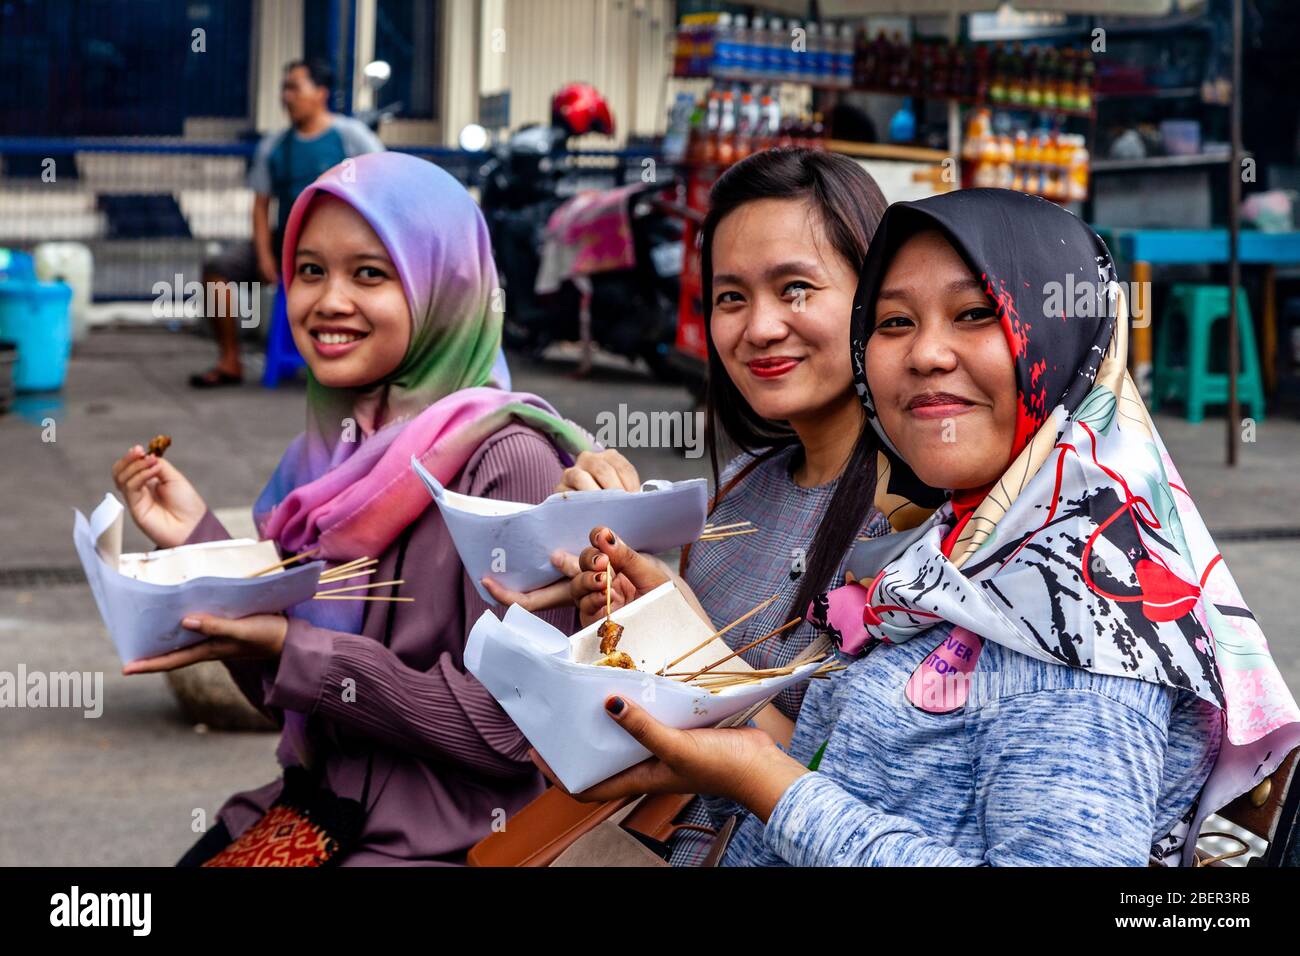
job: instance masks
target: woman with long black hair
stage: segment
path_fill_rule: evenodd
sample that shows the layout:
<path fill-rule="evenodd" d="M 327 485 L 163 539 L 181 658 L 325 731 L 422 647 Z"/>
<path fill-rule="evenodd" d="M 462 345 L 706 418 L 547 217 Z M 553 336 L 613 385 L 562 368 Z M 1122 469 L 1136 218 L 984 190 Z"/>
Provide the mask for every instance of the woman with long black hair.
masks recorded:
<path fill-rule="evenodd" d="M 842 472 L 875 476 L 877 446 L 855 394 L 846 346 L 857 275 L 886 202 L 876 183 L 855 161 L 840 155 L 801 147 L 758 152 L 727 170 L 714 185 L 702 231 L 703 304 L 708 332 L 708 444 L 716 492 L 709 520 L 717 528 L 748 521 L 753 533 L 694 543 L 683 558 L 679 586 L 696 597 L 704 614 L 720 628 L 775 594 L 778 600 L 723 636 L 734 649 L 798 616 L 817 593 L 842 581 L 842 562 L 858 537 L 888 533 L 890 524 L 873 506 L 874 481 L 856 483 L 831 507 Z M 583 452 L 565 474 L 561 489 L 639 488 L 641 478 L 618 451 Z M 670 579 L 672 571 L 651 556 L 631 554 L 618 566 L 614 600 L 618 606 Z M 696 803 L 677 821 L 685 827 L 671 840 L 674 865 L 697 865 L 712 844 L 707 813 Z M 807 648 L 816 635 L 810 626 L 803 624 L 742 654 L 754 668 L 783 666 Z M 604 555 L 595 555 L 572 585 L 584 625 L 605 612 Z M 784 691 L 755 721 L 777 740 L 788 740 L 805 688 Z M 501 601 L 538 609 L 552 601 L 539 592 L 521 596 L 485 582 Z M 726 443 L 740 451 L 728 464 L 721 463 Z"/>

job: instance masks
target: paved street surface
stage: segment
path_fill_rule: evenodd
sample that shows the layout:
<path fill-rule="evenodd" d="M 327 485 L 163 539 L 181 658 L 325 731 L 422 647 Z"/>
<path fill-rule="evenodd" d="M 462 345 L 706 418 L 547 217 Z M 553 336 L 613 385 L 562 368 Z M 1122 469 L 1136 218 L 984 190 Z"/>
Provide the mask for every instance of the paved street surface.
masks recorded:
<path fill-rule="evenodd" d="M 0 419 L 2 530 L 0 534 L 0 671 L 97 671 L 103 673 L 103 715 L 93 720 L 73 710 L 0 709 L 0 865 L 170 865 L 197 836 L 190 827 L 197 811 L 212 815 L 230 793 L 266 782 L 276 775 L 273 734 L 208 731 L 185 722 L 162 676 L 123 677 L 77 563 L 71 540 L 72 508 L 89 513 L 111 487 L 109 465 L 131 444 L 163 431 L 174 439 L 168 455 L 233 527 L 243 520 L 288 440 L 303 426 L 303 387 L 291 384 L 273 393 L 254 386 L 196 394 L 184 385 L 189 373 L 209 365 L 215 350 L 195 334 L 149 330 L 95 331 L 74 357 L 67 387 L 57 400 L 24 397 L 19 408 Z M 1225 533 L 1222 548 L 1292 687 L 1300 687 L 1300 643 L 1294 622 L 1294 559 L 1300 528 L 1300 422 L 1279 419 L 1263 422 L 1235 472 L 1225 469 L 1223 423 L 1213 419 L 1197 427 L 1163 416 L 1160 430 L 1213 531 Z M 694 404 L 685 389 L 656 383 L 613 358 L 584 380 L 572 379 L 573 362 L 562 355 L 538 363 L 512 355 L 515 389 L 537 392 L 594 432 L 602 412 L 617 415 L 620 402 L 630 411 L 690 413 Z M 707 456 L 690 459 L 674 448 L 627 449 L 644 477 L 684 478 L 708 474 Z M 144 550 L 145 539 L 130 527 L 124 549 Z"/>

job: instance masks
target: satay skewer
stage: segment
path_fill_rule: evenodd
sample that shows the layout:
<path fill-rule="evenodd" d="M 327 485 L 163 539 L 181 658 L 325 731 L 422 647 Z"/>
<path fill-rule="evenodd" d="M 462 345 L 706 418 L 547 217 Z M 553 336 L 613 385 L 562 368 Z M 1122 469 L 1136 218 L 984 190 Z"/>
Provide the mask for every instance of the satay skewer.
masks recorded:
<path fill-rule="evenodd" d="M 750 528 L 719 533 L 715 533 L 707 531 L 701 534 L 697 541 L 710 541 L 721 540 L 737 536 L 756 533 L 762 529 Z"/>
<path fill-rule="evenodd" d="M 316 553 L 320 549 L 317 547 L 282 560 L 274 564 L 268 566 L 258 571 L 248 574 L 247 577 L 255 577 L 263 575 L 272 571 L 286 567 L 307 557 Z"/>
<path fill-rule="evenodd" d="M 743 615 L 721 629 L 713 633 L 703 642 L 666 664 L 656 673 L 662 675 L 671 667 L 679 663 L 705 647 L 715 638 L 719 637 L 746 620 L 767 607 L 776 600 L 779 594 L 775 594 L 762 602 Z"/>
<path fill-rule="evenodd" d="M 796 617 L 785 624 L 771 631 L 759 638 L 723 657 L 699 671 L 686 680 L 690 681 L 718 666 L 780 633 L 802 622 L 803 618 Z"/>
<path fill-rule="evenodd" d="M 376 559 L 369 557 L 360 557 L 328 569 L 322 573 L 321 577 L 327 577 L 353 571 L 359 568 L 363 568 L 377 563 Z"/>
<path fill-rule="evenodd" d="M 723 525 L 705 525 L 702 532 L 704 534 L 711 534 L 722 531 L 749 526 L 752 522 L 746 520 Z"/>
<path fill-rule="evenodd" d="M 317 592 L 316 596 L 330 595 L 369 589 L 387 586 L 393 586 L 400 585 L 406 582 L 402 579 L 388 581 L 367 583 L 365 584 L 342 587 Z"/>
<path fill-rule="evenodd" d="M 358 570 L 340 575 L 323 575 L 319 578 L 319 582 L 328 584 L 337 583 L 348 580 L 373 574 L 379 570 L 378 567 L 372 567 L 362 570 Z"/>

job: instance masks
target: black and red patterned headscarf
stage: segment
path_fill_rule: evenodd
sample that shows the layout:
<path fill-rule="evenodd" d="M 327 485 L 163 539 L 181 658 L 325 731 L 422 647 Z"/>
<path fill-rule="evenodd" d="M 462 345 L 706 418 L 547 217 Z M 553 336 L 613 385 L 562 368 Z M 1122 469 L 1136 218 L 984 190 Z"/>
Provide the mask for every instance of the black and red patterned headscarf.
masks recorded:
<path fill-rule="evenodd" d="M 949 625 L 906 687 L 907 698 L 923 709 L 942 714 L 964 705 L 964 693 L 947 694 L 947 679 L 974 672 L 982 643 L 989 640 L 1041 661 L 1160 684 L 1193 694 L 1223 710 L 1225 734 L 1216 765 L 1202 796 L 1200 813 L 1213 811 L 1259 782 L 1300 742 L 1300 711 L 1126 370 L 1128 313 L 1106 246 L 1081 220 L 1051 202 L 1010 191 L 979 188 L 891 206 L 883 218 L 864 265 L 852 315 L 852 358 L 857 389 L 885 449 L 877 500 L 897 528 L 912 531 L 859 543 L 846 564 L 859 582 L 818 597 L 810 616 L 850 655 L 879 642 L 900 643 Z M 906 239 L 926 229 L 939 229 L 984 286 L 1002 324 L 1014 365 L 1019 412 L 1011 461 L 999 479 L 983 489 L 926 489 L 892 446 L 876 415 L 863 366 L 878 293 L 891 259 Z M 1153 846 L 1153 856 L 1166 861 L 1191 847 L 1182 831 Z M 954 497 L 927 517 L 912 492 L 917 488 Z M 944 659 L 949 644 L 960 644 L 963 653 Z"/>
<path fill-rule="evenodd" d="M 924 487 L 900 458 L 879 422 L 865 377 L 865 345 L 875 325 L 875 300 L 889 264 L 905 240 L 925 230 L 941 230 L 983 284 L 1000 320 L 1013 357 L 1017 387 L 1017 424 L 1009 462 L 1020 454 L 1056 406 L 1074 409 L 1088 393 L 1115 329 L 1115 303 L 1106 301 L 1113 274 L 1109 252 L 1100 238 L 1081 221 L 1047 200 L 1010 190 L 970 189 L 890 206 L 878 227 L 862 271 L 851 319 L 851 350 L 857 391 L 886 449 L 889 466 L 885 490 L 915 504 L 934 502 L 934 492 L 916 494 Z M 953 537 L 958 535 L 992 486 L 951 492 L 956 521 Z M 908 510 L 894 500 L 889 511 Z"/>

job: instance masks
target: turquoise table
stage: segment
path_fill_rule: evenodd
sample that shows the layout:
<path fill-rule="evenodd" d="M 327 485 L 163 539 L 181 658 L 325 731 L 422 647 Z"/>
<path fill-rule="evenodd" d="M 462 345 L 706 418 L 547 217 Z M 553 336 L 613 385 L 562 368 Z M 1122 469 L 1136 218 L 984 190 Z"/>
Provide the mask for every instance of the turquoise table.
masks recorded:
<path fill-rule="evenodd" d="M 1192 230 L 1138 229 L 1094 227 L 1118 259 L 1130 265 L 1136 289 L 1150 289 L 1152 269 L 1155 265 L 1227 264 L 1229 257 L 1229 235 L 1226 229 Z M 1275 281 L 1276 266 L 1300 264 L 1300 232 L 1268 233 L 1244 229 L 1239 235 L 1239 259 L 1242 264 L 1265 266 L 1264 300 L 1261 315 L 1262 366 L 1266 390 L 1271 392 L 1276 384 L 1277 327 Z M 1149 301 L 1133 303 L 1134 322 L 1130 350 L 1134 379 L 1146 395 L 1151 373 L 1152 349 L 1151 322 L 1147 312 Z"/>

